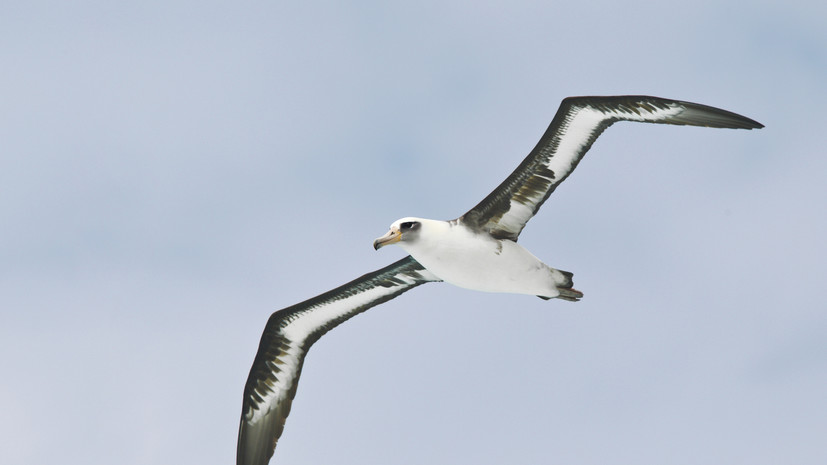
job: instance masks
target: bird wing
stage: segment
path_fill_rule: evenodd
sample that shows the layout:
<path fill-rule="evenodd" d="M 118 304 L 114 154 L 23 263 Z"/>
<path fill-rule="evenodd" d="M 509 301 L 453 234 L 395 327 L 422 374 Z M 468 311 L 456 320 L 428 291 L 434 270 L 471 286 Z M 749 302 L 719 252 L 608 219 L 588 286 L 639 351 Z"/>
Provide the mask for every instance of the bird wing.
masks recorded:
<path fill-rule="evenodd" d="M 573 170 L 601 133 L 616 121 L 629 121 L 722 128 L 750 129 L 764 127 L 760 123 L 732 112 L 700 104 L 648 96 L 614 96 L 610 97 L 571 97 L 564 99 L 548 128 L 536 146 L 511 175 L 483 200 L 459 219 L 471 228 L 487 232 L 496 238 L 516 240 L 524 227 L 554 190 Z"/>
<path fill-rule="evenodd" d="M 305 356 L 311 345 L 329 330 L 367 309 L 387 301 L 421 284 L 440 280 L 409 256 L 384 268 L 365 275 L 344 285 L 303 302 L 273 313 L 266 324 L 257 353 L 245 386 L 237 449 L 237 465 L 265 465 L 273 454 L 277 441 L 281 434 L 294 397 Z"/>

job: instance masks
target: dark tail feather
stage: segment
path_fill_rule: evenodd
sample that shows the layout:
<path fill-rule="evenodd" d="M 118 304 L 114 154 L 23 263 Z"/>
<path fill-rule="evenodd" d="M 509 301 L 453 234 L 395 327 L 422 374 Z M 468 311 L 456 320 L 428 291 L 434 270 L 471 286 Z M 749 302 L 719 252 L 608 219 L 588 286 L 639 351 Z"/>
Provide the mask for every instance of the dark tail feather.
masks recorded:
<path fill-rule="evenodd" d="M 585 295 L 581 292 L 573 288 L 558 288 L 560 295 L 556 297 L 568 301 L 578 301 Z"/>

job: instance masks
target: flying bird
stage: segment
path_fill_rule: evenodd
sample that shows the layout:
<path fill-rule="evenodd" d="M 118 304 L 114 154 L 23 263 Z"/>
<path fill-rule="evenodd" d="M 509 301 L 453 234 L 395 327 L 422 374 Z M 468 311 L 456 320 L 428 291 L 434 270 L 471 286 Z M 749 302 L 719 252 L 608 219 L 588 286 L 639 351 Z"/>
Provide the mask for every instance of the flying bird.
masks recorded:
<path fill-rule="evenodd" d="M 237 450 L 237 465 L 264 465 L 271 459 L 289 413 L 307 351 L 325 333 L 356 315 L 425 283 L 442 281 L 473 290 L 534 295 L 547 299 L 579 300 L 584 294 L 573 288 L 572 273 L 550 267 L 516 242 L 521 231 L 559 184 L 568 177 L 601 133 L 616 121 L 628 121 L 738 129 L 763 128 L 762 124 L 738 114 L 705 105 L 648 96 L 614 96 L 610 97 L 570 97 L 563 100 L 554 118 L 536 146 L 509 177 L 477 205 L 460 217 L 449 221 L 407 217 L 394 222 L 387 233 L 373 242 L 375 250 L 392 243 L 399 246 L 410 255 L 386 267 L 367 274 L 328 292 L 272 313 L 266 325 L 244 391 Z"/>

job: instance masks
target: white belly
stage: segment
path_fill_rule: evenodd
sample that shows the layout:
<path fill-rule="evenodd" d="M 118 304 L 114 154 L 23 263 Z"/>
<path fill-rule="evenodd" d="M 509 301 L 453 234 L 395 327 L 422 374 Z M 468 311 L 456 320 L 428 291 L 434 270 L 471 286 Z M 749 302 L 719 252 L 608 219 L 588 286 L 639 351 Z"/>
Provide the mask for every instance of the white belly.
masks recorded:
<path fill-rule="evenodd" d="M 481 291 L 538 295 L 546 297 L 555 297 L 560 294 L 554 283 L 553 270 L 517 243 L 506 240 L 499 241 L 489 237 L 474 234 L 461 226 L 455 226 L 449 234 L 442 235 L 439 241 L 421 241 L 415 244 L 399 244 L 426 268 L 445 282 L 461 287 Z"/>

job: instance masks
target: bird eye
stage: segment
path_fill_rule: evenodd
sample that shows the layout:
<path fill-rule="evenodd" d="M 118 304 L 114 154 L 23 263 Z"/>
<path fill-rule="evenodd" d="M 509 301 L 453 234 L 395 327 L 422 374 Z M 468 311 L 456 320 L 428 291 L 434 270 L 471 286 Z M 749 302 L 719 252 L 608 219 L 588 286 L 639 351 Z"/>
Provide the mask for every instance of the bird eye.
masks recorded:
<path fill-rule="evenodd" d="M 405 222 L 400 224 L 401 229 L 409 229 L 413 226 L 413 222 Z"/>

